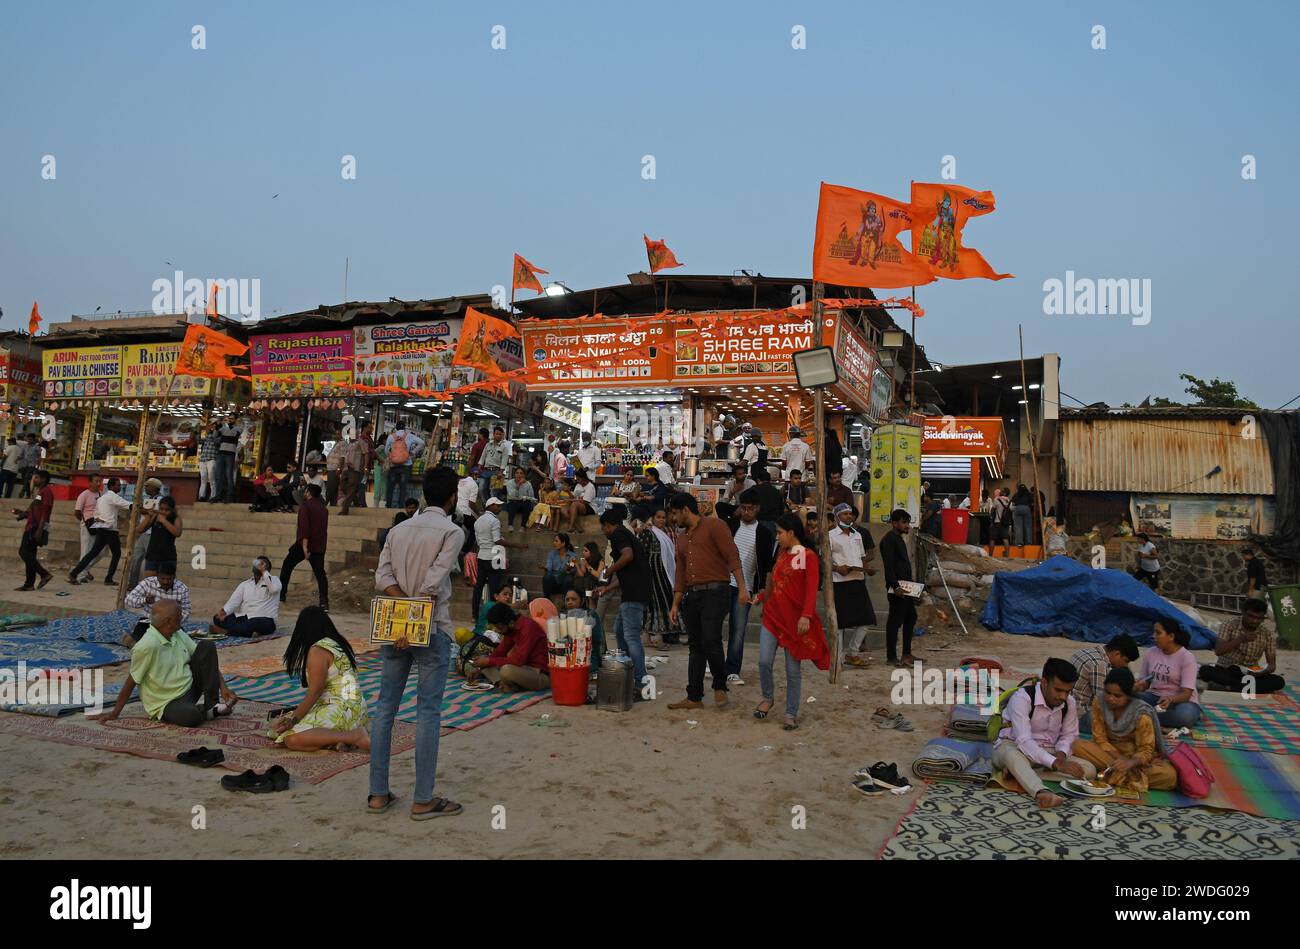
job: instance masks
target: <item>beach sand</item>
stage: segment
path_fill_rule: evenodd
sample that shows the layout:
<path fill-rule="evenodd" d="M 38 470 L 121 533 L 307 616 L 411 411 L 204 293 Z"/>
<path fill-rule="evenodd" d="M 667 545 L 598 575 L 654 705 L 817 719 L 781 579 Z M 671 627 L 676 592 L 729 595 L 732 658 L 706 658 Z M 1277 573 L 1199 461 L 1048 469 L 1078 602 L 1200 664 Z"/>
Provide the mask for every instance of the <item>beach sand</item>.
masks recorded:
<path fill-rule="evenodd" d="M 624 713 L 557 707 L 548 700 L 470 731 L 451 733 L 441 739 L 437 792 L 465 805 L 462 815 L 418 823 L 407 818 L 414 777 L 413 751 L 394 757 L 390 778 L 400 803 L 384 815 L 365 815 L 368 769 L 360 766 L 315 785 L 296 783 L 283 794 L 253 795 L 224 791 L 219 784 L 224 768 L 207 770 L 86 748 L 0 735 L 0 803 L 7 817 L 0 829 L 0 856 L 38 858 L 475 857 L 874 858 L 919 794 L 862 796 L 850 784 L 854 770 L 881 760 L 896 763 L 903 775 L 924 743 L 939 734 L 946 710 L 940 706 L 902 708 L 916 728 L 911 734 L 878 729 L 869 720 L 876 707 L 890 703 L 889 667 L 845 671 L 833 687 L 825 674 L 804 663 L 801 728 L 783 732 L 784 669 L 779 658 L 776 670 L 777 708 L 764 722 L 751 717 L 759 697 L 756 644 L 747 644 L 744 678 L 725 711 L 713 708 L 711 692 L 702 711 L 672 712 L 664 706 L 685 696 L 686 647 L 650 652 L 672 657 L 659 671 L 659 699 Z M 973 630 L 969 637 L 941 630 L 915 640 L 914 654 L 928 664 L 949 668 L 966 655 L 996 655 L 1011 671 L 1003 675 L 1004 689 L 1040 667 L 1044 657 L 1070 655 L 1080 643 Z M 79 589 L 73 597 L 53 599 L 54 585 L 42 592 L 9 596 L 108 610 L 112 591 Z M 282 640 L 221 650 L 222 661 L 281 653 L 286 641 Z M 334 615 L 344 633 L 361 633 L 368 619 L 357 613 Z M 313 586 L 297 585 L 283 620 L 291 620 Z M 216 594 L 196 596 L 195 615 L 208 615 L 220 605 Z M 1284 674 L 1300 671 L 1296 652 L 1282 652 L 1278 658 Z M 543 713 L 570 723 L 566 728 L 531 727 Z M 195 805 L 205 810 L 206 829 L 193 829 Z M 110 667 L 107 681 L 121 681 L 126 666 Z M 883 648 L 873 648 L 875 665 L 883 662 Z"/>

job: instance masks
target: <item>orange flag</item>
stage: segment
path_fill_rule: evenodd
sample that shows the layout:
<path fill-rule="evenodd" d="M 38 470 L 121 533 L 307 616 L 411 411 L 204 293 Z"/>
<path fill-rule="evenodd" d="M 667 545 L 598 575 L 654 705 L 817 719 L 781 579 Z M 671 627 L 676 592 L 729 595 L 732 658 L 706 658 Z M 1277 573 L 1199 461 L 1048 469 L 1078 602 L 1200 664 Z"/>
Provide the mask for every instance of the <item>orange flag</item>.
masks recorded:
<path fill-rule="evenodd" d="M 226 362 L 226 356 L 240 356 L 247 352 L 248 347 L 224 334 L 207 327 L 192 324 L 188 328 L 178 356 L 174 374 L 212 378 L 235 379 L 237 374 Z"/>
<path fill-rule="evenodd" d="M 548 271 L 538 268 L 516 253 L 514 259 L 512 289 L 532 289 L 539 293 L 543 292 L 543 288 L 536 275 L 549 273 Z"/>
<path fill-rule="evenodd" d="M 42 319 L 36 302 L 34 302 L 29 321 L 29 335 L 34 337 L 37 333 Z"/>
<path fill-rule="evenodd" d="M 214 281 L 210 289 L 209 300 L 206 312 L 206 315 L 210 317 L 216 317 L 219 315 L 217 309 L 217 283 Z"/>
<path fill-rule="evenodd" d="M 508 338 L 520 336 L 518 330 L 510 323 L 482 313 L 469 306 L 466 311 L 459 341 L 452 365 L 472 367 L 483 371 L 490 376 L 501 375 L 501 370 L 491 355 L 489 347 Z"/>
<path fill-rule="evenodd" d="M 928 265 L 904 249 L 897 236 L 913 226 L 910 205 L 880 195 L 822 182 L 821 186 L 813 254 L 813 280 L 834 285 L 879 288 L 894 288 L 927 284 L 936 280 Z"/>
<path fill-rule="evenodd" d="M 997 273 L 978 251 L 962 246 L 962 231 L 969 218 L 990 213 L 995 209 L 994 195 L 990 191 L 978 192 L 957 185 L 913 182 L 911 191 L 912 201 L 912 246 L 914 254 L 929 265 L 936 276 L 952 279 L 981 278 L 1000 280 L 1014 275 Z"/>
<path fill-rule="evenodd" d="M 662 269 L 679 267 L 683 266 L 662 240 L 653 241 L 643 234 L 651 273 L 655 273 Z"/>

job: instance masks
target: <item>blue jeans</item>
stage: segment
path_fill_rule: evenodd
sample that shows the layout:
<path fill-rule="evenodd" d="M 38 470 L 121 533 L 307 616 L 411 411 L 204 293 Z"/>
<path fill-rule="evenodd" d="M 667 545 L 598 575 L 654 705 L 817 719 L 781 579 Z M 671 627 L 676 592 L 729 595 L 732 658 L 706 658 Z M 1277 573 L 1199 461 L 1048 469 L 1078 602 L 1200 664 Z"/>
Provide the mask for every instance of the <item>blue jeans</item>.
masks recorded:
<path fill-rule="evenodd" d="M 433 799 L 439 743 L 441 709 L 450 659 L 451 639 L 440 629 L 433 632 L 429 646 L 398 650 L 387 643 L 381 647 L 382 666 L 380 691 L 372 723 L 369 786 L 369 795 L 382 797 L 389 793 L 389 768 L 393 725 L 413 665 L 417 666 L 417 728 L 415 754 L 416 779 L 413 799 L 414 803 L 427 803 Z"/>
<path fill-rule="evenodd" d="M 219 452 L 216 459 L 215 470 L 215 483 L 212 487 L 213 497 L 219 501 L 232 501 L 236 500 L 235 485 L 235 476 L 237 468 L 234 454 Z"/>
<path fill-rule="evenodd" d="M 387 473 L 387 488 L 385 506 L 389 508 L 400 507 L 404 504 L 407 483 L 412 467 L 409 463 L 401 465 L 393 465 Z M 398 501 L 395 505 L 393 500 L 396 489 Z"/>
<path fill-rule="evenodd" d="M 764 700 L 770 701 L 774 700 L 774 662 L 779 643 L 775 635 L 763 626 L 760 636 L 760 651 L 759 668 L 761 693 Z M 801 698 L 801 662 L 785 651 L 786 683 L 786 715 L 797 719 Z"/>
<path fill-rule="evenodd" d="M 1171 706 L 1167 711 L 1157 711 L 1157 717 L 1162 727 L 1169 728 L 1191 727 L 1199 721 L 1202 711 L 1201 706 L 1195 702 L 1189 701 Z M 1136 693 L 1135 697 L 1153 706 L 1161 700 L 1161 696 L 1153 692 Z"/>
<path fill-rule="evenodd" d="M 1023 546 L 1031 544 L 1033 539 L 1032 523 L 1033 519 L 1033 509 L 1027 505 L 1014 505 L 1012 509 L 1013 520 L 1014 546 Z"/>
<path fill-rule="evenodd" d="M 729 633 L 726 657 L 726 672 L 728 676 L 740 674 L 743 658 L 745 636 L 750 609 L 750 604 L 744 604 L 739 601 L 739 592 L 737 587 L 731 587 L 731 607 Z"/>
<path fill-rule="evenodd" d="M 492 496 L 491 481 L 493 477 L 500 473 L 500 469 L 485 469 L 481 468 L 478 480 L 479 489 L 483 500 L 485 501 Z"/>
<path fill-rule="evenodd" d="M 644 649 L 641 640 L 641 635 L 645 609 L 645 603 L 632 603 L 624 601 L 620 604 L 614 631 L 619 648 L 631 657 L 638 690 L 643 683 L 646 675 L 646 666 Z"/>

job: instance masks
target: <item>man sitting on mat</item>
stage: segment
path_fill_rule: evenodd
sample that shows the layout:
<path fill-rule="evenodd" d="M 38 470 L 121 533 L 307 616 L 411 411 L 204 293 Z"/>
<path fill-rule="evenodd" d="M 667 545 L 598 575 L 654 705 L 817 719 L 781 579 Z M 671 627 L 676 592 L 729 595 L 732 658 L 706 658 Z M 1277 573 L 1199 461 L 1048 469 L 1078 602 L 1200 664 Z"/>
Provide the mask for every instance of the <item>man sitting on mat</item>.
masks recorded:
<path fill-rule="evenodd" d="M 207 719 L 231 714 L 239 698 L 226 686 L 219 670 L 215 644 L 209 641 L 197 644 L 182 630 L 180 605 L 175 600 L 159 600 L 152 605 L 150 626 L 131 652 L 130 670 L 113 709 L 87 718 L 104 722 L 118 718 L 138 684 L 142 703 L 149 718 L 184 727 L 196 727 Z"/>
<path fill-rule="evenodd" d="M 1276 654 L 1277 634 L 1273 622 L 1267 619 L 1267 606 L 1262 599 L 1247 598 L 1244 604 L 1241 617 L 1225 622 L 1221 627 L 1214 650 L 1217 657 L 1215 665 L 1200 665 L 1197 678 L 1206 682 L 1212 690 L 1243 691 L 1247 683 L 1246 676 L 1252 677 L 1253 693 L 1258 694 L 1278 692 L 1285 690 L 1285 679 L 1276 673 Z M 1251 671 L 1259 665 L 1261 658 L 1267 663 L 1261 671 Z"/>
<path fill-rule="evenodd" d="M 1040 681 L 1036 684 L 1017 689 L 1002 707 L 1003 728 L 995 745 L 992 761 L 994 768 L 1008 771 L 1041 808 L 1056 807 L 1063 803 L 1062 798 L 1045 788 L 1040 771 L 1054 772 L 1078 779 L 1092 780 L 1097 774 L 1094 764 L 1071 754 L 1079 733 L 1077 708 L 1071 693 L 1079 672 L 1067 659 L 1049 658 L 1044 665 Z"/>
<path fill-rule="evenodd" d="M 215 614 L 208 630 L 214 634 L 223 633 L 238 637 L 252 637 L 270 635 L 276 631 L 280 601 L 281 581 L 272 574 L 272 566 L 269 558 L 263 555 L 253 561 L 252 576 L 239 584 L 223 608 Z"/>
<path fill-rule="evenodd" d="M 488 613 L 487 625 L 503 637 L 491 655 L 478 657 L 471 661 L 476 668 L 470 671 L 469 681 L 476 681 L 480 676 L 499 685 L 503 692 L 546 690 L 549 686 L 548 640 L 545 631 L 529 616 L 519 615 L 508 605 L 496 603 Z"/>
<path fill-rule="evenodd" d="M 168 601 L 176 602 L 180 611 L 180 625 L 188 620 L 191 612 L 191 596 L 187 585 L 175 577 L 175 564 L 168 562 L 160 564 L 158 574 L 142 579 L 126 596 L 124 602 L 128 608 L 142 610 L 143 614 L 131 632 L 121 640 L 124 645 L 132 647 L 143 637 L 149 628 L 152 609 L 157 602 Z"/>

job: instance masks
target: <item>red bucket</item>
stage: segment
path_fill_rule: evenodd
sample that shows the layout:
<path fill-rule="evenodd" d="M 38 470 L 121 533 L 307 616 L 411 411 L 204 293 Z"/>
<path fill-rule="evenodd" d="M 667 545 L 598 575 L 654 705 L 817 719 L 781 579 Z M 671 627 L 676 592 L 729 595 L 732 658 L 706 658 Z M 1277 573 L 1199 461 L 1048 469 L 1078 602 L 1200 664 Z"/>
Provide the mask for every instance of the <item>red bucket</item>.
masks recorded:
<path fill-rule="evenodd" d="M 589 665 L 562 667 L 552 665 L 548 668 L 553 700 L 557 706 L 582 706 L 587 703 L 590 671 Z"/>

